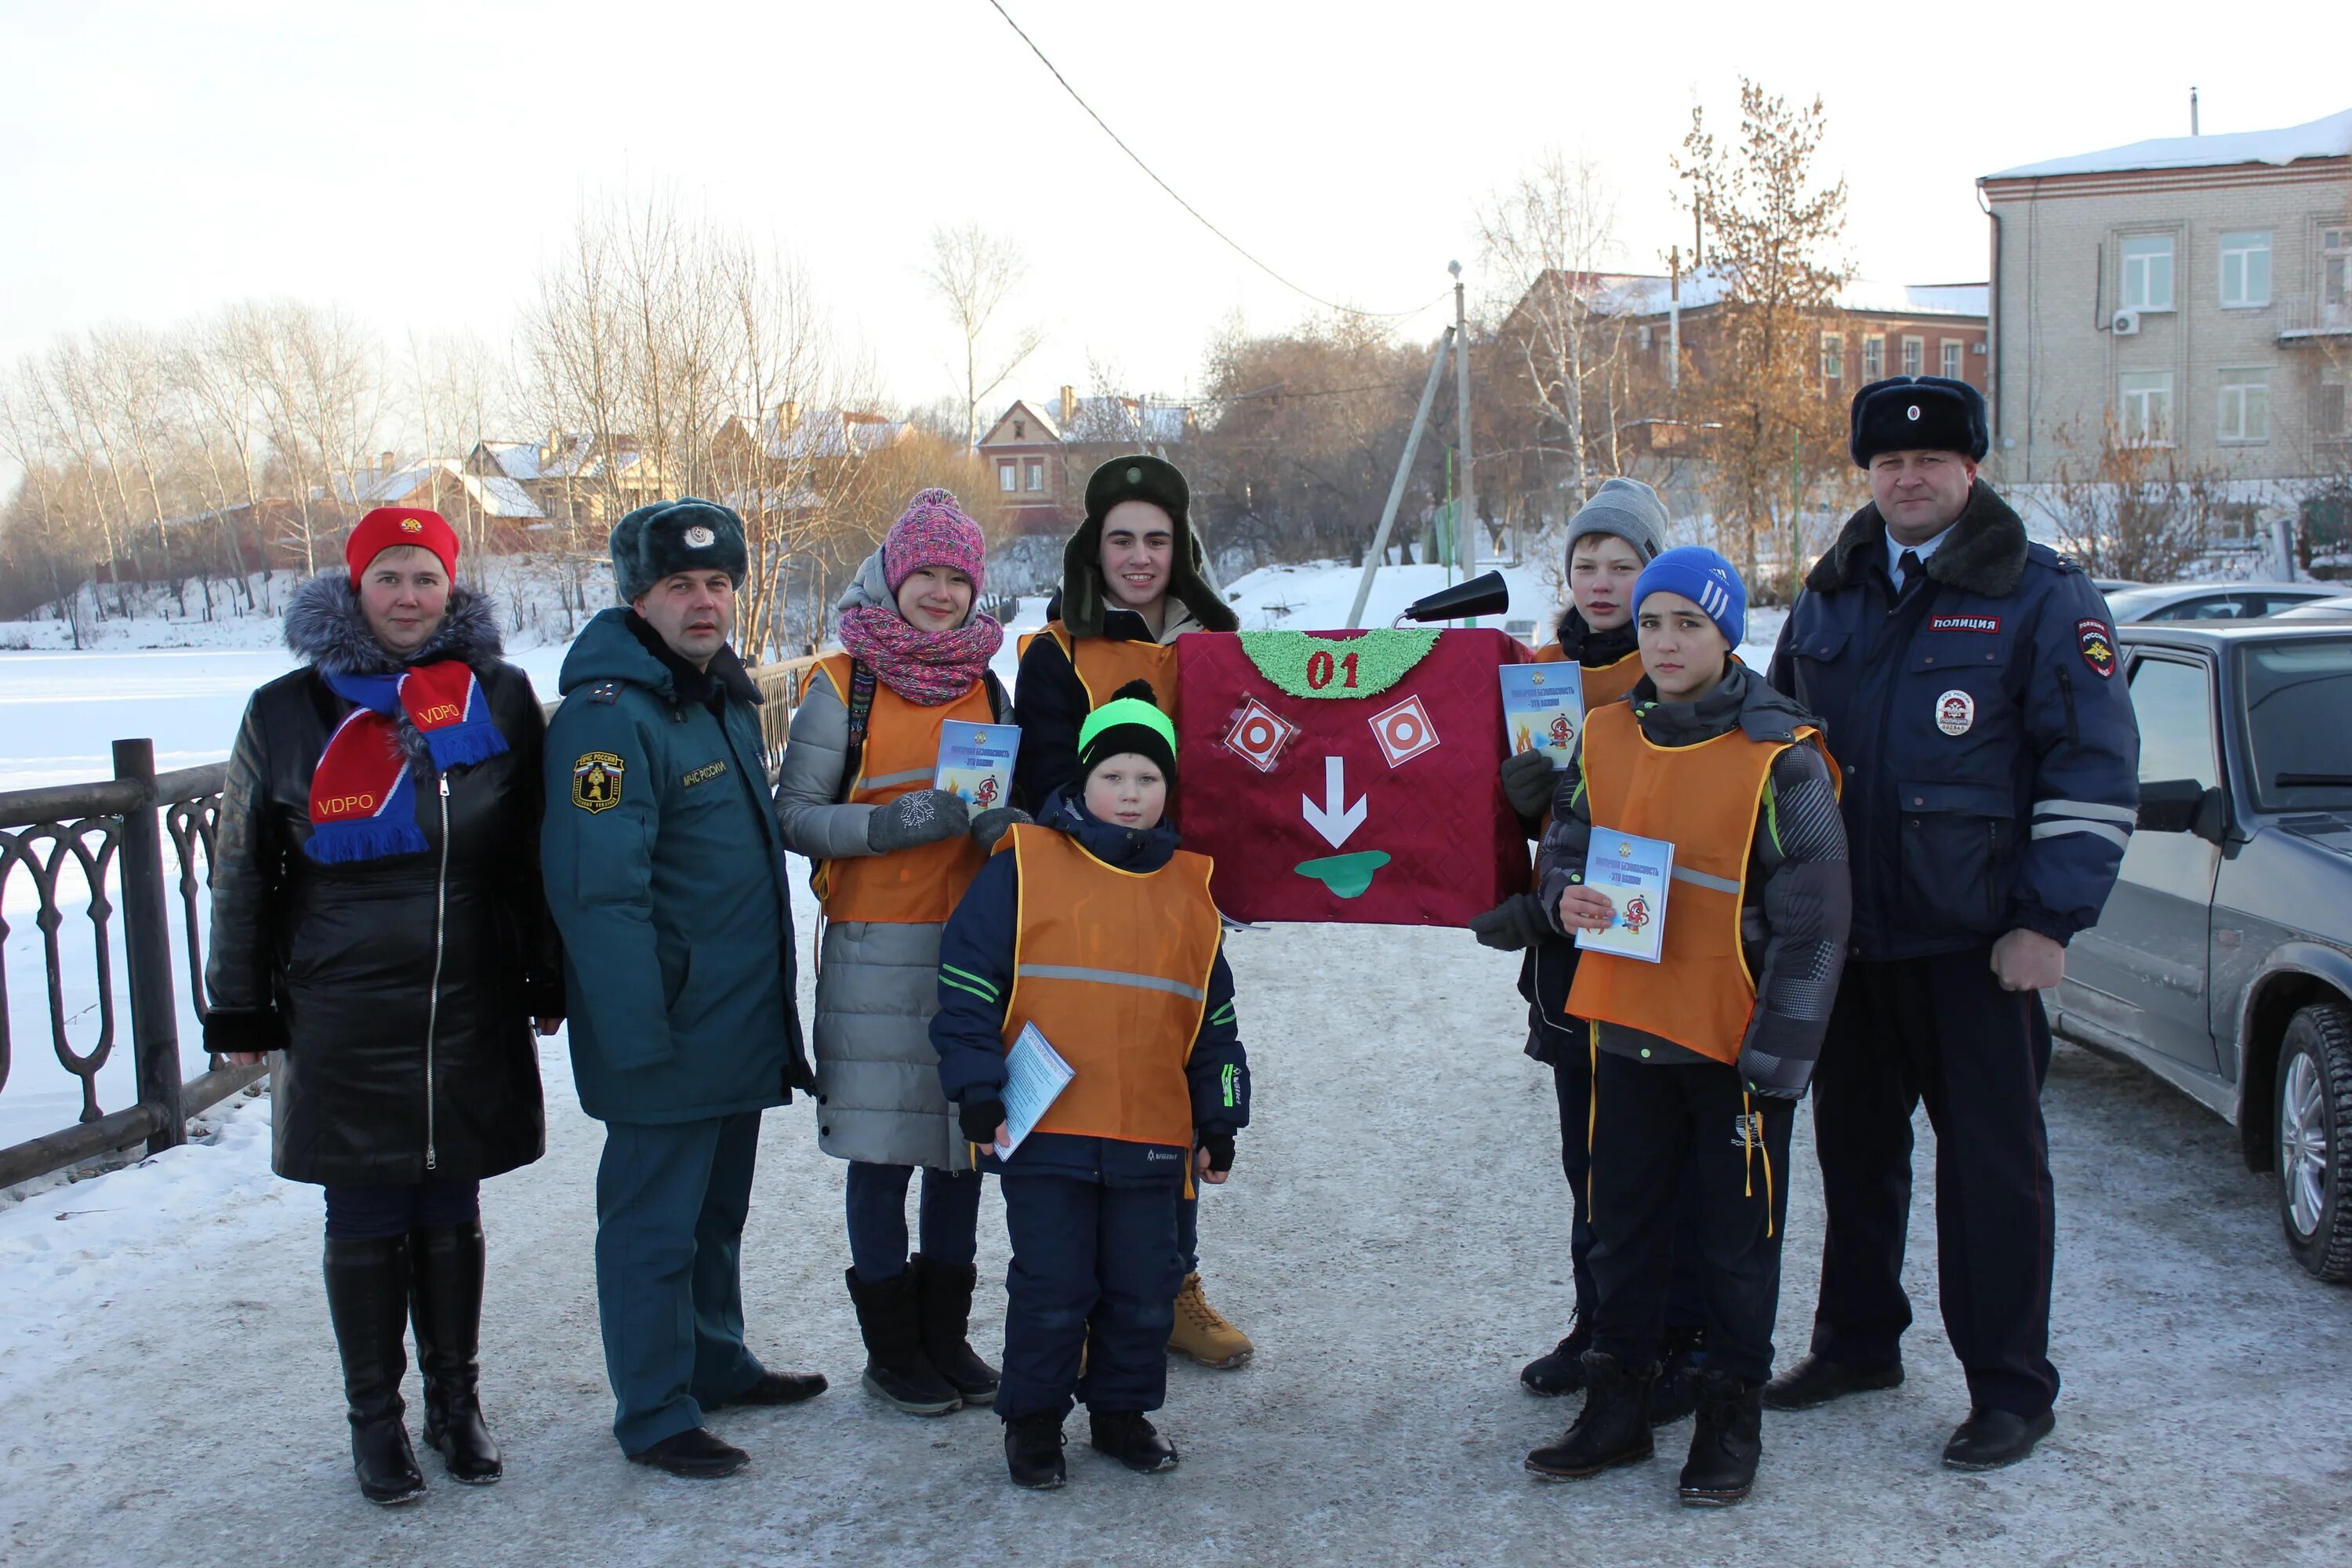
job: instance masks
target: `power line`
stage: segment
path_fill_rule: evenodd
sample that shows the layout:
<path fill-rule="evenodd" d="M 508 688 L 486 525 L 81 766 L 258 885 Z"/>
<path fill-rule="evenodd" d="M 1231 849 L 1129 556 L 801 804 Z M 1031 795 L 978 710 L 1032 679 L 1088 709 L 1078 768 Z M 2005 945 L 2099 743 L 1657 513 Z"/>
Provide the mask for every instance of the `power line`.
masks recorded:
<path fill-rule="evenodd" d="M 1085 100 L 998 0 L 987 1 L 1036 57 L 1063 89 L 1130 160 L 1166 194 L 1221 241 L 1271 279 L 1314 303 L 1332 310 L 1369 319 L 1398 320 L 1420 314 L 1444 300 L 1449 289 L 1412 310 L 1391 312 L 1369 311 L 1323 299 L 1284 277 L 1217 226 L 1164 180 L 1122 139 Z"/>

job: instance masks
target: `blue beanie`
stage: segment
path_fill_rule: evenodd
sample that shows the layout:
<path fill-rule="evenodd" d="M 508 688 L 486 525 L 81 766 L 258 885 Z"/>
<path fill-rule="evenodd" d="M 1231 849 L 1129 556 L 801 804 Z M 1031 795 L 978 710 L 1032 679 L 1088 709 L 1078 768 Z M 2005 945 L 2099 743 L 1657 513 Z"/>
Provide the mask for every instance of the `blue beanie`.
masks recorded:
<path fill-rule="evenodd" d="M 1662 591 L 1676 594 L 1695 603 L 1713 620 L 1729 645 L 1735 648 L 1743 641 L 1747 594 L 1740 577 L 1728 561 L 1715 551 L 1700 546 L 1682 546 L 1660 553 L 1639 575 L 1633 592 L 1633 607 L 1637 618 L 1643 600 L 1653 593 Z"/>

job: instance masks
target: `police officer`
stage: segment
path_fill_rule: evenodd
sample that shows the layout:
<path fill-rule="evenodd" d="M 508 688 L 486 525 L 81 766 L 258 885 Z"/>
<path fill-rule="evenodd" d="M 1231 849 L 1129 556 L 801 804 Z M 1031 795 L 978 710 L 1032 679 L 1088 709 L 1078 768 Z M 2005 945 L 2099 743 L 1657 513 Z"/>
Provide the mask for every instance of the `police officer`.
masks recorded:
<path fill-rule="evenodd" d="M 823 1376 L 768 1372 L 744 1343 L 739 1264 L 762 1110 L 813 1085 L 798 1027 L 789 896 L 754 709 L 761 698 L 728 642 L 747 555 L 741 521 L 728 509 L 688 498 L 630 511 L 610 535 L 614 580 L 624 604 L 592 619 L 567 654 L 560 679 L 566 700 L 550 726 L 542 866 L 551 909 L 565 942 L 574 1075 L 583 1110 L 608 1128 L 597 1180 L 596 1280 L 608 1374 L 616 1397 L 615 1436 L 630 1458 L 684 1477 L 717 1477 L 741 1469 L 749 1456 L 705 1429 L 705 1412 L 722 1405 L 786 1405 L 823 1393 Z"/>
<path fill-rule="evenodd" d="M 2099 918 L 2136 820 L 2137 736 L 2102 597 L 2075 564 L 2029 539 L 2019 516 L 1976 476 L 1989 442 L 1982 396 L 1957 379 L 1898 377 L 1865 385 L 1851 405 L 1850 447 L 1874 494 L 1810 574 L 1773 658 L 1773 681 L 1822 718 L 1844 775 L 1843 803 L 1855 884 L 1850 952 L 1814 1081 L 1814 1121 L 1828 1219 L 1811 1354 L 1768 1385 L 1764 1403 L 1789 1411 L 1902 1382 L 1899 1341 L 1912 1316 L 1900 1279 L 1911 1187 L 1912 1112 L 1924 1099 L 1937 1138 L 1937 1206 L 1942 1317 L 1969 1383 L 1971 1409 L 1943 1451 L 1948 1467 L 1979 1471 L 2019 1461 L 2052 1429 L 2059 1377 L 2047 1353 L 2055 1211 L 2040 1097 L 2052 1047 L 2040 992 L 2061 980 L 2068 940 Z"/>

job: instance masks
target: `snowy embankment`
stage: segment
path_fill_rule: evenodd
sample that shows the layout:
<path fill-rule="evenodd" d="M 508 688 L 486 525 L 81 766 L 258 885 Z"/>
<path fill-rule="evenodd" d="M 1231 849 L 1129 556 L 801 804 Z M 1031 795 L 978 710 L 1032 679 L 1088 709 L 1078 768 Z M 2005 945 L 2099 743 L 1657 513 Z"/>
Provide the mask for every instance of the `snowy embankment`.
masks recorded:
<path fill-rule="evenodd" d="M 719 1412 L 712 1425 L 755 1457 L 739 1481 L 681 1483 L 625 1464 L 612 1441 L 593 1289 L 593 1182 L 600 1132 L 575 1108 L 560 1040 L 548 1045 L 549 1153 L 484 1191 L 491 1247 L 483 1399 L 509 1459 L 502 1486 L 459 1489 L 426 1456 L 430 1496 L 395 1514 L 367 1508 L 351 1485 L 338 1374 L 319 1280 L 319 1194 L 267 1173 L 268 1100 L 237 1100 L 211 1142 L 0 1211 L 0 1557 L 17 1568 L 120 1561 L 304 1568 L 325 1563 L 505 1565 L 880 1563 L 1517 1564 L 2341 1564 L 2352 1552 L 2343 1513 L 2352 1331 L 2342 1293 L 2311 1283 L 2283 1254 L 2268 1184 L 2241 1170 L 2226 1127 L 2143 1076 L 2062 1047 L 2048 1093 L 2061 1221 L 2053 1354 L 2068 1379 L 2056 1433 L 2027 1466 L 1978 1478 L 1941 1470 L 1936 1456 L 1967 1398 L 1937 1323 L 1926 1125 L 1907 1281 L 1918 1311 L 1904 1387 L 1803 1415 L 1769 1415 L 1758 1495 L 1735 1511 L 1682 1510 L 1672 1491 L 1689 1423 L 1663 1430 L 1658 1460 L 1574 1486 L 1535 1483 L 1518 1463 L 1574 1414 L 1518 1389 L 1515 1370 L 1567 1326 L 1567 1215 L 1551 1085 L 1523 1056 L 1514 959 L 1477 948 L 1463 931 L 1321 926 L 1245 931 L 1231 946 L 1259 1104 L 1231 1186 L 1208 1193 L 1202 1228 L 1211 1296 L 1256 1338 L 1257 1358 L 1237 1373 L 1175 1365 L 1162 1425 L 1185 1453 L 1175 1474 L 1135 1478 L 1089 1452 L 1074 1417 L 1070 1487 L 1043 1497 L 1007 1487 L 997 1422 L 984 1411 L 927 1421 L 889 1411 L 857 1390 L 862 1353 L 843 1288 L 842 1164 L 820 1155 L 806 1103 L 768 1116 L 745 1255 L 749 1339 L 773 1363 L 825 1372 L 834 1391 L 794 1410 Z M 1803 1350 L 1822 1233 L 1818 1171 L 1800 1117 L 1779 1342 L 1785 1360 Z M 984 1205 L 975 1343 L 1001 1348 L 1004 1229 L 993 1192 Z"/>

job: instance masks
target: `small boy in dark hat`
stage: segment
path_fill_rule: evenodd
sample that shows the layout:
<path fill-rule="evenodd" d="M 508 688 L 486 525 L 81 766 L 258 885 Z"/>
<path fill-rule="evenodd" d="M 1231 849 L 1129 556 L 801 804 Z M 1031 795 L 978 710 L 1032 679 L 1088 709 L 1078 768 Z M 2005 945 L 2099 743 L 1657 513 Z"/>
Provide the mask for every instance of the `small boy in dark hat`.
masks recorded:
<path fill-rule="evenodd" d="M 1179 1455 L 1146 1416 L 1165 1400 L 1168 1342 L 1178 1286 L 1177 1201 L 1194 1178 L 1223 1184 L 1249 1114 L 1249 1080 L 1205 857 L 1182 850 L 1164 808 L 1175 770 L 1176 732 L 1148 684 L 1134 682 L 1087 718 L 1079 737 L 1080 781 L 1047 798 L 1036 825 L 1013 826 L 950 919 L 941 940 L 937 1013 L 929 1024 L 942 1085 L 984 1164 L 1000 1172 L 1013 1249 L 1004 1357 L 997 1400 L 1012 1480 L 1029 1489 L 1058 1488 L 1066 1478 L 1061 1426 L 1074 1394 L 1090 1408 L 1093 1447 L 1141 1473 L 1173 1468 Z M 986 1151 L 1007 1139 L 1007 1055 L 1031 1025 L 1075 1070 L 1072 1079 L 1008 1158 Z"/>

